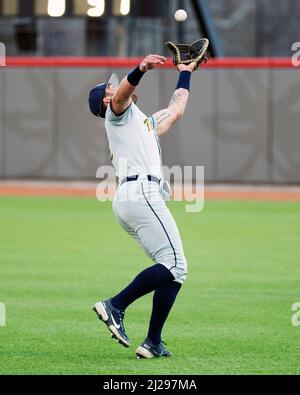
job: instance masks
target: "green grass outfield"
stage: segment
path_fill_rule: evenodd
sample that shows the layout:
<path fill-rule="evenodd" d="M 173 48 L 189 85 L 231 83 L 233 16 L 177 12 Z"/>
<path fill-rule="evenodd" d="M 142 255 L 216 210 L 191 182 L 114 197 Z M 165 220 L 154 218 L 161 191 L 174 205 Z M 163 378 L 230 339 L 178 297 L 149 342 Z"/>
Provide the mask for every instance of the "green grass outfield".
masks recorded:
<path fill-rule="evenodd" d="M 0 302 L 5 303 L 7 310 L 7 326 L 0 328 L 0 374 L 300 374 L 300 328 L 291 325 L 291 305 L 300 300 L 300 203 L 238 202 L 207 202 L 202 213 L 184 213 L 184 203 L 171 203 L 170 207 L 180 228 L 189 266 L 189 275 L 168 320 L 163 336 L 174 356 L 168 359 L 137 360 L 134 353 L 136 346 L 145 338 L 151 306 L 151 295 L 142 298 L 128 308 L 124 322 L 133 347 L 125 349 L 110 339 L 108 331 L 91 310 L 92 304 L 101 298 L 112 296 L 130 281 L 134 275 L 152 263 L 114 220 L 110 202 L 102 203 L 86 198 L 0 198 Z"/>

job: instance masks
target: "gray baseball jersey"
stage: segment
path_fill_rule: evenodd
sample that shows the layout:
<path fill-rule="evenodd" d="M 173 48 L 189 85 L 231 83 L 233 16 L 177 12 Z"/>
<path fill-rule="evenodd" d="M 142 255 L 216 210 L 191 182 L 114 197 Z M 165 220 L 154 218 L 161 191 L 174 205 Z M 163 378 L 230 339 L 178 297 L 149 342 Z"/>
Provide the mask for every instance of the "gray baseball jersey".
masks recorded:
<path fill-rule="evenodd" d="M 122 116 L 116 116 L 109 106 L 106 112 L 105 125 L 113 164 L 120 181 L 128 176 L 139 175 L 137 180 L 119 184 L 113 203 L 113 209 L 116 219 L 129 235 L 135 239 L 153 261 L 164 265 L 171 271 L 177 282 L 182 283 L 186 279 L 187 271 L 187 265 L 178 228 L 162 196 L 161 186 L 156 183 L 147 179 L 147 175 L 152 175 L 159 179 L 163 177 L 161 166 L 161 152 L 158 135 L 156 130 L 157 126 L 153 117 L 147 117 L 133 102 Z"/>
<path fill-rule="evenodd" d="M 106 112 L 105 123 L 113 165 L 114 165 L 118 178 L 121 180 L 125 177 L 140 174 L 150 174 L 160 179 L 162 178 L 161 162 L 159 141 L 155 131 L 155 123 L 153 117 L 148 118 L 133 102 L 122 116 L 115 116 L 109 106 Z"/>

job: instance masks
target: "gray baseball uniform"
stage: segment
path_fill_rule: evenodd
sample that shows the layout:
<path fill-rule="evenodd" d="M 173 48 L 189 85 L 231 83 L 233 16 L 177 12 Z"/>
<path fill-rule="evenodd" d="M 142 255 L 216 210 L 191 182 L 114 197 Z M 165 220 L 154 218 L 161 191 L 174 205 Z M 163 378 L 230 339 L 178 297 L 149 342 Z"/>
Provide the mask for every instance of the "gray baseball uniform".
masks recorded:
<path fill-rule="evenodd" d="M 108 106 L 105 119 L 105 125 L 113 164 L 120 182 L 113 203 L 113 210 L 117 220 L 126 231 L 130 235 L 137 241 L 151 259 L 157 263 L 162 264 L 170 270 L 177 282 L 182 283 L 186 279 L 187 271 L 187 265 L 178 228 L 162 196 L 162 182 L 149 181 L 147 175 L 155 176 L 159 181 L 163 179 L 161 160 L 161 151 L 154 118 L 146 116 L 133 102 L 123 115 L 116 116 Z M 136 181 L 122 182 L 126 177 L 139 175 Z"/>

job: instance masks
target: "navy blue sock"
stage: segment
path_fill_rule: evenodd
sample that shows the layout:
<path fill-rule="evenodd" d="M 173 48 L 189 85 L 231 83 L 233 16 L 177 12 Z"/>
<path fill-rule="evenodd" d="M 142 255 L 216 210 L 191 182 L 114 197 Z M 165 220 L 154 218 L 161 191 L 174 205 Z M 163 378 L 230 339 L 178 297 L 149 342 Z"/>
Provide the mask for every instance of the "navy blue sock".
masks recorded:
<path fill-rule="evenodd" d="M 147 337 L 151 339 L 154 344 L 159 344 L 161 341 L 161 335 L 162 329 L 170 311 L 175 301 L 177 295 L 181 287 L 180 283 L 173 281 L 169 283 L 156 290 L 153 297 L 153 305 L 148 334 Z"/>
<path fill-rule="evenodd" d="M 117 308 L 124 310 L 132 303 L 137 299 L 153 291 L 174 280 L 174 277 L 170 271 L 166 267 L 161 264 L 155 264 L 137 275 L 135 279 L 122 291 L 117 295 L 111 299 L 112 304 Z"/>

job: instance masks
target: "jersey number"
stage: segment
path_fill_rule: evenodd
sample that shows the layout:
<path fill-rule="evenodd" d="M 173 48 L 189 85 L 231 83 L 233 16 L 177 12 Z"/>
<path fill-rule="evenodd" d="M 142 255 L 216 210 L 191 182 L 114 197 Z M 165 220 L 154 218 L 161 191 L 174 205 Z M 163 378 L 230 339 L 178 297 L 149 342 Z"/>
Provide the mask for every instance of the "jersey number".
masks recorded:
<path fill-rule="evenodd" d="M 149 132 L 153 131 L 152 130 L 151 125 L 149 119 L 146 119 L 144 122 L 144 123 L 147 127 Z"/>

